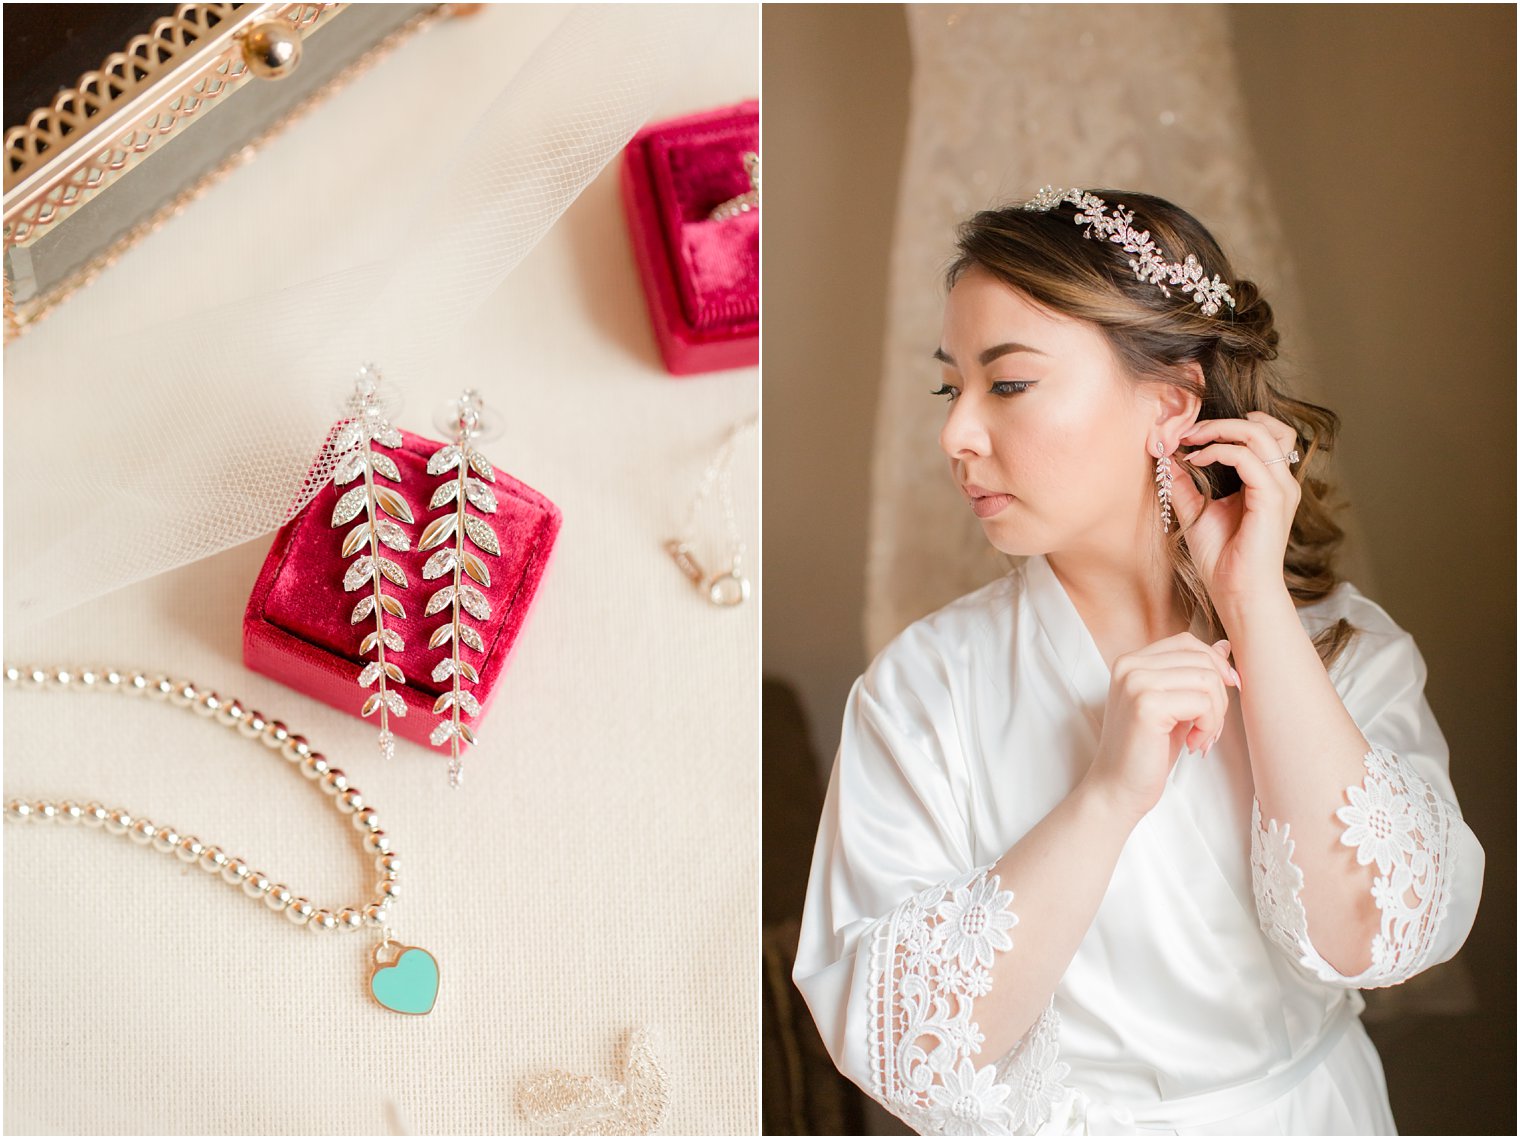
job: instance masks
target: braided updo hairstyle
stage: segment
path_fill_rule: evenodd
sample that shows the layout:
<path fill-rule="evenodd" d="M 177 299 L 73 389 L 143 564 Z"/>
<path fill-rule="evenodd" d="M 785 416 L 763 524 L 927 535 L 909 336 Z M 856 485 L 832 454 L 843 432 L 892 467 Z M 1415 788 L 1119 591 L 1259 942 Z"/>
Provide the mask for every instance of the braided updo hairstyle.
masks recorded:
<path fill-rule="evenodd" d="M 1295 427 L 1303 460 L 1295 473 L 1302 491 L 1284 557 L 1284 581 L 1296 604 L 1306 604 L 1327 595 L 1339 582 L 1331 561 L 1344 533 L 1331 516 L 1328 484 L 1305 473 L 1317 452 L 1332 450 L 1340 418 L 1330 409 L 1288 396 L 1279 386 L 1272 363 L 1277 358 L 1279 337 L 1272 309 L 1253 281 L 1237 278 L 1216 241 L 1193 216 L 1165 199 L 1133 191 L 1090 189 L 1109 206 L 1134 211 L 1133 228 L 1148 231 L 1162 256 L 1170 262 L 1195 254 L 1209 277 L 1216 273 L 1228 285 L 1235 307 L 1222 300 L 1216 313 L 1207 316 L 1191 294 L 1168 282 L 1169 298 L 1158 285 L 1138 277 L 1128 264 L 1133 254 L 1074 221 L 1080 208 L 1064 200 L 1048 211 L 1009 206 L 979 212 L 957 227 L 957 256 L 946 275 L 949 288 L 971 267 L 978 267 L 1050 310 L 1094 324 L 1102 333 L 1121 366 L 1135 382 L 1163 382 L 1183 389 L 1201 398 L 1200 419 L 1239 418 L 1256 409 Z M 1181 525 L 1165 538 L 1177 589 L 1188 618 L 1203 612 L 1213 641 L 1224 629 L 1185 543 Z M 1207 498 L 1229 495 L 1240 488 L 1238 476 L 1224 463 L 1195 469 L 1180 452 L 1178 466 Z M 1326 668 L 1347 645 L 1356 630 L 1343 618 L 1314 638 Z M 1181 365 L 1196 361 L 1205 377 L 1202 388 Z"/>

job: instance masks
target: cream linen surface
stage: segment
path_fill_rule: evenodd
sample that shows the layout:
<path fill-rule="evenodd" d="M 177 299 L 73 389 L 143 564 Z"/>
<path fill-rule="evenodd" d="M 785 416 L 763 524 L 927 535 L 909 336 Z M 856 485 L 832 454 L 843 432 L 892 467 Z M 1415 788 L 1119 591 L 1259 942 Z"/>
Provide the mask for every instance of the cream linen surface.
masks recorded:
<path fill-rule="evenodd" d="M 1424 665 L 1410 637 L 1348 582 L 1299 614 L 1311 633 L 1343 615 L 1364 631 L 1331 669 L 1332 681 L 1364 734 L 1415 786 L 1426 780 L 1437 801 L 1425 826 L 1436 885 L 1424 919 L 1392 932 L 1404 956 L 1355 979 L 1336 974 L 1303 939 L 1301 953 L 1284 952 L 1304 932 L 1294 893 L 1281 889 L 1292 863 L 1252 870 L 1253 791 L 1238 698 L 1213 752 L 1181 754 L 1158 804 L 1130 834 L 1101 905 L 1040 1022 L 1006 1058 L 980 1054 L 974 1004 L 996 951 L 1038 931 L 1017 923 L 1019 882 L 988 880 L 982 874 L 1067 794 L 1090 764 L 1100 737 L 1110 673 L 1071 601 L 1043 557 L 1030 557 L 1015 571 L 911 625 L 880 654 L 852 689 L 819 831 L 794 976 L 839 1067 L 921 1132 L 1264 1134 L 1390 1133 L 1394 1130 L 1378 1055 L 1355 1016 L 1364 1006 L 1354 986 L 1385 985 L 1453 956 L 1471 928 L 1480 890 L 1484 853 L 1456 808 L 1445 743 L 1423 694 Z M 1253 1082 L 1202 1102 L 1180 1099 Z M 1273 1087 L 1260 1078 L 1287 1066 Z"/>
<path fill-rule="evenodd" d="M 436 953 L 443 978 L 437 1009 L 422 1019 L 384 1013 L 367 996 L 369 934 L 311 935 L 182 863 L 89 828 L 5 827 L 5 1128 L 8 1133 L 518 1133 L 535 1131 L 513 1108 L 516 1082 L 545 1067 L 610 1078 L 623 1031 L 646 1024 L 672 1083 L 666 1133 L 754 1133 L 758 1128 L 757 795 L 758 605 L 718 612 L 703 602 L 661 550 L 726 428 L 757 407 L 756 369 L 676 380 L 661 371 L 622 218 L 615 167 L 607 167 L 505 283 L 429 375 L 412 377 L 402 425 L 432 436 L 432 409 L 469 382 L 507 415 L 504 434 L 484 450 L 500 467 L 549 495 L 565 513 L 559 545 L 458 794 L 447 788 L 444 763 L 402 740 L 390 765 L 377 757 L 374 728 L 243 668 L 240 620 L 269 539 L 241 545 L 5 636 L 7 660 L 106 663 L 167 670 L 236 696 L 305 734 L 371 798 L 405 863 L 396 933 Z M 559 17 L 542 9 L 490 6 L 472 24 L 440 24 L 338 94 L 6 350 L 6 431 L 56 432 L 58 463 L 89 463 L 68 448 L 70 418 L 91 416 L 90 392 L 49 389 L 50 366 L 81 328 L 150 319 L 192 287 L 229 300 L 313 269 L 303 260 L 222 257 L 222 238 L 249 246 L 260 227 L 297 253 L 309 241 L 324 265 L 344 263 L 340 234 L 380 253 L 396 231 L 364 226 L 396 206 L 393 182 L 453 144 L 467 124 L 437 120 L 443 91 L 466 116 Z M 98 798 L 227 847 L 325 907 L 368 897 L 375 877 L 349 823 L 270 752 L 180 710 L 126 698 L 6 692 L 4 794 Z M 690 72 L 674 77 L 661 115 L 697 110 L 757 94 L 757 17 L 753 6 L 735 6 Z M 758 591 L 757 452 L 752 433 L 735 452 L 734 495 Z M 721 513 L 711 501 L 699 521 L 699 542 L 722 541 Z M 314 203 L 342 203 L 331 227 Z M 8 544 L 42 540 L 6 527 Z"/>

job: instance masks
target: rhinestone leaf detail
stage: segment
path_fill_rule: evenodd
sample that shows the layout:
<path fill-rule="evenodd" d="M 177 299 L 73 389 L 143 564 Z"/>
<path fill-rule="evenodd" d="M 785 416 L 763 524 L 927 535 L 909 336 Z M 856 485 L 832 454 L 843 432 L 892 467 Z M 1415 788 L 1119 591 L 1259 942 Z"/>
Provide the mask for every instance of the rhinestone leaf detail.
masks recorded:
<path fill-rule="evenodd" d="M 483 483 L 477 479 L 469 478 L 465 480 L 465 492 L 470 503 L 484 513 L 494 514 L 498 508 L 498 504 L 495 494 Z"/>
<path fill-rule="evenodd" d="M 491 612 L 489 603 L 481 592 L 468 584 L 461 583 L 458 588 L 459 596 L 465 610 L 472 616 L 479 620 L 489 619 Z"/>
<path fill-rule="evenodd" d="M 334 452 L 342 453 L 358 446 L 364 437 L 362 422 L 357 419 L 351 419 L 341 425 L 335 432 L 332 445 Z"/>
<path fill-rule="evenodd" d="M 1222 302 L 1234 308 L 1235 302 L 1228 285 L 1216 274 L 1208 278 L 1195 254 L 1187 253 L 1182 261 L 1167 261 L 1148 232 L 1133 228 L 1134 210 L 1126 210 L 1121 202 L 1109 213 L 1104 199 L 1080 189 L 1057 189 L 1046 186 L 1021 208 L 1046 212 L 1067 201 L 1079 207 L 1072 221 L 1084 227 L 1084 237 L 1110 241 L 1137 255 L 1127 263 L 1138 279 L 1157 285 L 1168 298 L 1172 296 L 1167 284 L 1177 285 L 1197 302 L 1205 315 L 1215 315 Z"/>
<path fill-rule="evenodd" d="M 451 685 L 435 702 L 433 714 L 442 717 L 429 736 L 434 747 L 450 746 L 450 784 L 457 787 L 460 778 L 459 743 L 473 744 L 475 737 L 460 715 L 479 716 L 479 699 L 461 684 L 480 682 L 476 666 L 459 655 L 464 647 L 484 653 L 484 640 L 467 619 L 485 621 L 491 617 L 491 604 L 478 586 L 490 587 L 492 573 L 481 555 L 500 557 L 500 540 L 493 527 L 476 514 L 495 514 L 499 508 L 498 497 L 488 484 L 496 481 L 494 467 L 471 443 L 473 427 L 478 420 L 478 398 L 468 391 L 462 400 L 457 440 L 440 448 L 428 461 L 428 473 L 445 479 L 433 490 L 429 509 L 444 511 L 427 524 L 418 549 L 439 548 L 423 567 L 425 579 L 453 574 L 453 584 L 434 594 L 427 607 L 428 616 L 449 607 L 448 620 L 432 631 L 428 646 L 448 653 L 433 666 L 432 681 Z M 466 548 L 467 540 L 480 554 Z"/>
<path fill-rule="evenodd" d="M 368 488 L 360 486 L 347 491 L 339 498 L 334 510 L 332 521 L 333 526 L 341 526 L 347 524 L 363 510 L 368 496 Z"/>
<path fill-rule="evenodd" d="M 376 524 L 376 531 L 381 542 L 390 548 L 399 552 L 404 552 L 410 550 L 410 540 L 403 529 L 394 522 L 387 519 L 380 519 Z"/>
<path fill-rule="evenodd" d="M 472 542 L 488 554 L 495 556 L 500 555 L 500 548 L 497 536 L 492 528 L 480 519 L 470 516 L 464 516 L 463 521 L 466 532 Z"/>
<path fill-rule="evenodd" d="M 1157 485 L 1157 494 L 1162 512 L 1163 532 L 1169 533 L 1172 519 L 1171 500 L 1173 479 L 1170 458 L 1164 455 L 1156 459 L 1155 481 Z"/>
<path fill-rule="evenodd" d="M 357 558 L 348 568 L 343 579 L 343 587 L 345 591 L 352 592 L 368 584 L 372 584 L 373 577 L 374 561 L 368 554 Z"/>
<path fill-rule="evenodd" d="M 386 579 L 403 588 L 408 586 L 408 581 L 405 574 L 398 564 L 384 557 L 377 558 L 380 571 Z"/>
<path fill-rule="evenodd" d="M 471 450 L 469 454 L 469 466 L 484 479 L 491 482 L 495 482 L 495 472 L 491 464 L 477 451 Z"/>
<path fill-rule="evenodd" d="M 342 486 L 361 476 L 364 470 L 364 454 L 356 451 L 340 461 L 335 471 L 334 484 Z"/>
<path fill-rule="evenodd" d="M 411 542 L 397 522 L 412 522 L 411 508 L 394 489 L 376 484 L 376 476 L 400 483 L 402 475 L 395 459 L 374 449 L 376 444 L 392 448 L 402 445 L 401 433 L 384 420 L 374 401 L 379 372 L 367 365 L 357 379 L 353 406 L 358 414 L 335 428 L 332 445 L 340 455 L 333 474 L 334 487 L 364 480 L 337 495 L 331 525 L 344 526 L 363 517 L 344 537 L 341 556 L 352 559 L 341 579 L 345 593 L 368 588 L 369 594 L 358 599 L 350 615 L 351 626 L 373 619 L 373 625 L 360 640 L 359 655 L 378 654 L 361 666 L 356 680 L 361 688 L 379 687 L 364 699 L 360 715 L 368 717 L 379 711 L 381 719 L 380 743 L 382 754 L 393 753 L 393 738 L 386 726 L 386 714 L 404 715 L 406 708 L 402 695 L 389 689 L 387 683 L 405 684 L 405 676 L 395 664 L 384 659 L 386 650 L 402 651 L 405 642 L 400 632 L 384 625 L 384 616 L 405 617 L 402 602 L 383 591 L 382 581 L 401 588 L 409 586 L 405 573 L 397 562 L 378 553 L 379 546 L 405 552 Z"/>
<path fill-rule="evenodd" d="M 439 475 L 458 467 L 460 463 L 460 450 L 458 446 L 450 444 L 442 448 L 429 459 L 427 470 L 430 475 Z"/>
<path fill-rule="evenodd" d="M 434 579 L 452 571 L 456 562 L 456 551 L 452 548 L 445 548 L 435 552 L 423 566 L 423 579 Z"/>

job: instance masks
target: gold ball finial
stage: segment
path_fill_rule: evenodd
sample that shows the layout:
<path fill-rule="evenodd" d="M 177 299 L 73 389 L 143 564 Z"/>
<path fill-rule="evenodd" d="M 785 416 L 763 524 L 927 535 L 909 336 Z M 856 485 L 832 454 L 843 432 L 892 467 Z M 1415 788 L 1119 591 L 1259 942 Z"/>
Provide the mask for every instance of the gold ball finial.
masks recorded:
<path fill-rule="evenodd" d="M 263 79 L 281 79 L 292 73 L 301 60 L 302 38 L 288 22 L 275 20 L 258 23 L 249 28 L 242 38 L 242 51 L 248 70 L 257 77 Z"/>

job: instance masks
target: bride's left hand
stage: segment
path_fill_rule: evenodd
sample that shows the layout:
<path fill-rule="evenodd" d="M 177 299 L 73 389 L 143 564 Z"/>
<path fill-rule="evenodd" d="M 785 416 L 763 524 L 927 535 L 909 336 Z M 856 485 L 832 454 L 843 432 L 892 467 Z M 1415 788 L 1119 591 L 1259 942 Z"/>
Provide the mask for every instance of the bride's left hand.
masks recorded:
<path fill-rule="evenodd" d="M 1296 429 L 1260 411 L 1251 411 L 1242 419 L 1201 420 L 1179 438 L 1182 444 L 1204 445 L 1182 458 L 1199 468 L 1220 461 L 1235 469 L 1243 489 L 1222 499 L 1206 500 L 1182 471 L 1175 478 L 1171 497 L 1180 519 L 1194 520 L 1184 539 L 1216 606 L 1233 604 L 1261 595 L 1263 590 L 1284 590 L 1283 561 L 1301 490 L 1288 462 L 1265 462 L 1288 454 L 1298 446 Z"/>

